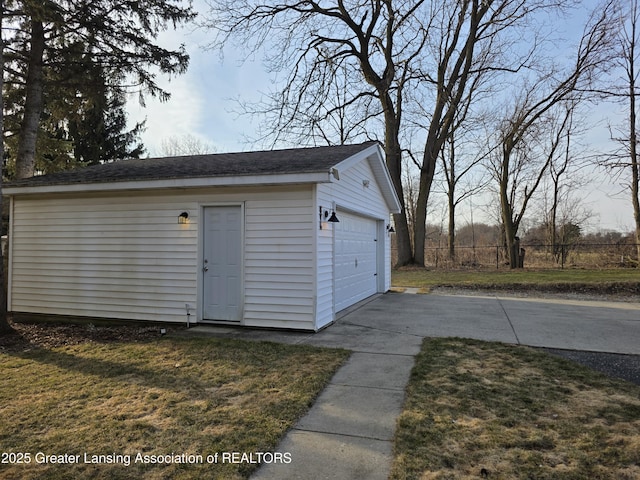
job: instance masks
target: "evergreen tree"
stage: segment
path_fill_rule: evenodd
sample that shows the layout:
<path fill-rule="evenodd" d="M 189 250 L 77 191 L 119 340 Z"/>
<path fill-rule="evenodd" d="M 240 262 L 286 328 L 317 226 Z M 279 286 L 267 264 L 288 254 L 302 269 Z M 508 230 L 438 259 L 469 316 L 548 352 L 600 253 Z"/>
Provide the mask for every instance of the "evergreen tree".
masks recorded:
<path fill-rule="evenodd" d="M 184 73 L 188 64 L 188 56 L 181 45 L 174 51 L 157 46 L 155 41 L 159 32 L 194 18 L 194 13 L 184 0 L 139 0 L 135 2 L 111 0 L 4 0 L 4 12 L 11 12 L 9 24 L 3 25 L 8 35 L 7 58 L 7 114 L 8 148 L 17 161 L 14 175 L 19 178 L 31 176 L 37 171 L 51 171 L 89 162 L 105 161 L 130 156 L 139 156 L 144 150 L 137 140 L 143 125 L 137 125 L 130 131 L 126 132 L 125 94 L 133 88 L 124 85 L 134 85 L 142 100 L 146 93 L 166 101 L 170 95 L 156 84 L 154 68 L 165 74 Z"/>
<path fill-rule="evenodd" d="M 44 136 L 49 139 L 64 141 L 69 145 L 69 149 L 51 148 L 42 148 L 37 156 L 36 167 L 38 171 L 48 172 L 112 161 L 125 158 L 138 158 L 146 151 L 140 142 L 139 136 L 145 125 L 140 123 L 127 131 L 126 92 L 119 86 L 122 80 L 110 78 L 101 66 L 93 62 L 85 47 L 77 53 L 77 60 L 71 61 L 67 52 L 67 60 L 59 63 L 64 66 L 71 65 L 75 71 L 71 76 L 68 69 L 61 71 L 55 71 L 47 83 L 51 86 L 51 93 L 45 96 L 45 114 L 48 118 L 43 120 Z"/>
<path fill-rule="evenodd" d="M 46 88 L 43 98 L 43 110 L 39 127 L 35 167 L 36 172 L 44 174 L 92 164 L 126 158 L 139 158 L 145 151 L 139 140 L 144 124 L 138 124 L 128 131 L 125 107 L 126 99 L 124 90 L 118 86 L 118 82 L 109 80 L 105 74 L 102 67 L 91 62 L 91 57 L 77 47 L 65 53 L 66 61 L 49 62 L 53 65 L 47 69 L 45 80 Z M 8 159 L 6 177 L 14 178 L 20 128 L 23 113 L 24 85 L 15 74 L 14 81 L 4 90 L 8 114 L 7 131 Z M 55 65 L 61 65 L 64 69 L 59 72 Z M 16 68 L 20 67 L 20 62 L 15 62 Z"/>

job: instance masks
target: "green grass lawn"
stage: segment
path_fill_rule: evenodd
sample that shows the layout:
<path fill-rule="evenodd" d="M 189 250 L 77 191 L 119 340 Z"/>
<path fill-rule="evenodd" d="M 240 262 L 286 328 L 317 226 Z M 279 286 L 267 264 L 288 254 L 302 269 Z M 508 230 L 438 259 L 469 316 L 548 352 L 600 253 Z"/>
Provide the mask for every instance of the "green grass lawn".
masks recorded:
<path fill-rule="evenodd" d="M 631 480 L 640 478 L 640 387 L 620 380 L 611 379 L 582 366 L 529 348 L 461 339 L 426 339 L 413 369 L 403 412 L 399 419 L 395 439 L 395 457 L 391 479 L 482 479 L 522 480 L 539 479 L 578 480 L 596 479 Z"/>
<path fill-rule="evenodd" d="M 35 348 L 24 351 L 0 353 L 0 453 L 29 454 L 29 464 L 25 455 L 2 458 L 9 463 L 22 459 L 22 464 L 0 463 L 0 478 L 41 479 L 101 478 L 116 479 L 224 479 L 245 478 L 257 467 L 256 458 L 229 457 L 223 464 L 223 453 L 246 453 L 273 452 L 284 434 L 309 407 L 336 370 L 349 356 L 347 351 L 208 338 L 165 338 L 143 342 L 91 343 L 55 348 Z M 204 463 L 190 464 L 165 462 L 151 456 L 182 455 L 201 455 Z M 80 463 L 55 464 L 51 460 L 70 461 L 73 455 Z M 217 463 L 207 464 L 207 456 L 217 454 Z M 95 458 L 100 464 L 85 463 L 85 452 L 89 461 Z M 47 455 L 69 455 L 65 457 L 44 457 L 37 452 Z M 151 463 L 134 462 L 138 453 L 140 459 Z M 132 464 L 126 465 L 126 454 Z"/>
<path fill-rule="evenodd" d="M 627 293 L 636 294 L 640 293 L 640 269 L 620 269 L 598 270 L 567 269 L 563 270 L 533 270 L 529 269 L 502 271 L 486 270 L 460 270 L 456 271 L 417 269 L 397 269 L 392 272 L 392 283 L 394 287 L 415 287 L 422 288 L 427 290 L 434 287 L 447 287 L 489 289 L 502 289 L 509 288 L 549 290 L 554 291 L 601 291 L 605 293 Z"/>

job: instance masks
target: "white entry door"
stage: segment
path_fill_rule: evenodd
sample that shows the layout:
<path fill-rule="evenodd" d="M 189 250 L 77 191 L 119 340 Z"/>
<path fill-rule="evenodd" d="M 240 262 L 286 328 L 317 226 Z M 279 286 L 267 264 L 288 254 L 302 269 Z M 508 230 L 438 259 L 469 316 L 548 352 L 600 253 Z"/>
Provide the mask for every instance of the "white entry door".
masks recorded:
<path fill-rule="evenodd" d="M 203 218 L 203 278 L 203 320 L 240 321 L 242 314 L 241 282 L 242 278 L 242 211 L 240 206 L 218 206 L 205 208 Z"/>
<path fill-rule="evenodd" d="M 339 311 L 361 300 L 377 293 L 377 221 L 368 218 L 339 211 L 339 223 L 334 223 L 335 233 L 335 310 Z"/>

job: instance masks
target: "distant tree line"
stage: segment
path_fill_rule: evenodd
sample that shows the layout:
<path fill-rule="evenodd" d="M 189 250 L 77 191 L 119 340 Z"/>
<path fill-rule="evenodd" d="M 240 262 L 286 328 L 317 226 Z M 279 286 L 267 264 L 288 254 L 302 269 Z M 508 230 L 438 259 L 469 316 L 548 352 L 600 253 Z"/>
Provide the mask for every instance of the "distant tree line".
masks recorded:
<path fill-rule="evenodd" d="M 602 245 L 635 244 L 635 232 L 623 232 L 615 230 L 598 230 L 585 233 L 579 225 L 571 224 L 565 224 L 559 229 L 563 235 L 556 238 L 555 243 L 567 245 L 577 243 L 584 245 Z M 501 226 L 484 223 L 478 223 L 472 224 L 468 223 L 457 229 L 456 234 L 457 245 L 461 247 L 484 246 L 500 246 L 502 237 Z M 541 223 L 527 229 L 521 238 L 523 245 L 543 245 L 552 246 L 553 242 L 548 238 L 549 230 L 548 225 Z M 448 240 L 448 232 L 440 226 L 433 224 L 427 224 L 427 247 L 446 247 Z"/>
<path fill-rule="evenodd" d="M 541 266 L 541 260 L 545 266 L 566 266 L 570 260 L 575 263 L 579 258 L 582 266 L 609 266 L 613 264 L 628 267 L 638 267 L 638 261 L 632 253 L 636 248 L 635 233 L 608 230 L 584 232 L 580 226 L 572 223 L 561 225 L 557 230 L 559 236 L 553 241 L 549 236 L 549 226 L 545 223 L 538 223 L 524 231 L 519 243 L 526 253 L 527 265 Z M 503 240 L 502 226 L 483 223 L 462 225 L 456 232 L 456 246 L 459 253 L 452 259 L 448 254 L 448 234 L 441 225 L 427 224 L 426 256 L 429 260 L 428 266 L 453 268 L 462 267 L 489 267 L 509 265 L 509 260 Z"/>

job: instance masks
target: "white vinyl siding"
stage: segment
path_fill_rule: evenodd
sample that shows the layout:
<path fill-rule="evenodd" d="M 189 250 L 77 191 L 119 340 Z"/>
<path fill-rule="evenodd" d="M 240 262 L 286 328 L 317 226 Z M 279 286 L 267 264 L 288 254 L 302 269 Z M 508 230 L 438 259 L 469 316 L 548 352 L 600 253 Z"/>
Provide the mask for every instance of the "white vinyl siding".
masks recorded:
<path fill-rule="evenodd" d="M 334 182 L 329 185 L 321 185 L 320 189 L 329 189 L 334 200 L 338 206 L 360 214 L 376 218 L 382 218 L 388 215 L 389 207 L 387 206 L 382 193 L 369 163 L 366 159 L 357 163 L 350 168 L 344 171 L 340 171 L 340 180 Z M 368 186 L 364 186 L 364 182 L 368 182 Z"/>
<path fill-rule="evenodd" d="M 199 276 L 201 272 L 198 231 L 200 207 L 204 205 L 244 203 L 244 325 L 314 329 L 313 223 L 311 186 L 297 187 L 218 188 L 176 192 L 63 196 L 50 195 L 46 198 L 15 197 L 12 221 L 11 310 L 15 312 L 177 322 L 186 322 L 186 304 L 199 309 Z M 178 225 L 178 215 L 183 211 L 189 211 L 189 224 Z"/>
<path fill-rule="evenodd" d="M 193 247 L 197 237 L 194 224 L 177 225 L 177 207 L 162 197 L 120 197 L 22 199 L 15 200 L 12 215 L 12 252 L 11 311 L 18 312 L 87 316 L 137 320 L 182 321 L 186 318 L 185 303 L 195 304 L 196 253 Z"/>
<path fill-rule="evenodd" d="M 313 224 L 311 187 L 303 189 L 290 189 L 275 196 L 245 203 L 246 214 L 245 223 L 245 303 L 244 324 L 248 326 L 263 326 L 314 329 L 314 315 Z"/>
<path fill-rule="evenodd" d="M 317 204 L 315 208 L 315 223 L 314 227 L 317 237 L 317 257 L 316 261 L 317 277 L 317 293 L 316 326 L 317 329 L 321 328 L 334 320 L 333 296 L 334 286 L 333 282 L 334 262 L 333 254 L 334 232 L 333 226 L 328 222 L 324 222 L 322 231 L 320 227 L 319 208 L 322 207 L 328 209 L 332 208 L 333 198 L 328 194 L 328 190 L 320 187 L 317 188 Z"/>
<path fill-rule="evenodd" d="M 390 239 L 385 227 L 390 221 L 390 208 L 386 202 L 375 175 L 368 160 L 364 159 L 353 164 L 348 168 L 339 168 L 340 179 L 327 184 L 318 184 L 317 189 L 317 199 L 318 205 L 330 208 L 334 205 L 340 219 L 340 211 L 361 216 L 378 222 L 377 234 L 379 254 L 378 259 L 378 292 L 386 292 L 390 287 L 391 266 L 390 247 Z M 328 223 L 328 229 L 319 231 L 318 237 L 318 320 L 325 319 L 321 326 L 330 322 L 328 318 L 330 312 L 332 319 L 335 315 L 335 290 L 336 286 L 335 253 L 335 229 Z"/>
<path fill-rule="evenodd" d="M 241 227 L 242 275 L 240 283 L 241 325 L 258 327 L 318 330 L 336 319 L 336 227 L 327 221 L 320 230 L 319 207 L 373 221 L 377 230 L 377 292 L 384 292 L 390 288 L 390 237 L 384 228 L 389 222 L 389 211 L 397 211 L 398 203 L 377 146 L 373 146 L 337 164 L 335 173 L 317 172 L 313 174 L 206 178 L 179 180 L 113 182 L 102 184 L 52 185 L 50 189 L 13 187 L 10 224 L 9 309 L 15 313 L 176 322 L 186 322 L 188 303 L 191 322 L 203 322 L 205 239 L 200 217 L 208 207 L 239 206 L 242 213 Z M 184 210 L 189 213 L 188 224 L 178 224 L 178 217 Z"/>

